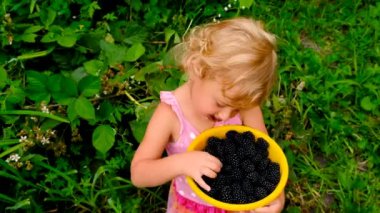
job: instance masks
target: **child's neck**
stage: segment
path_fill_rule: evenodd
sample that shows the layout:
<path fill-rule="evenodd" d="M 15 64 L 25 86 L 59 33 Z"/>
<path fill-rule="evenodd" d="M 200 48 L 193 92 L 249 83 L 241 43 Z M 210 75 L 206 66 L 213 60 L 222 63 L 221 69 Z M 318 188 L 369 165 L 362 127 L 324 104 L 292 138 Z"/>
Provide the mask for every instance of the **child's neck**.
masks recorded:
<path fill-rule="evenodd" d="M 210 120 L 206 117 L 196 112 L 193 106 L 194 106 L 192 102 L 191 96 L 197 94 L 191 94 L 191 87 L 190 82 L 186 82 L 181 86 L 174 91 L 174 94 L 186 119 L 191 123 L 194 128 L 198 130 L 198 132 L 201 132 L 214 126 L 215 122 Z"/>

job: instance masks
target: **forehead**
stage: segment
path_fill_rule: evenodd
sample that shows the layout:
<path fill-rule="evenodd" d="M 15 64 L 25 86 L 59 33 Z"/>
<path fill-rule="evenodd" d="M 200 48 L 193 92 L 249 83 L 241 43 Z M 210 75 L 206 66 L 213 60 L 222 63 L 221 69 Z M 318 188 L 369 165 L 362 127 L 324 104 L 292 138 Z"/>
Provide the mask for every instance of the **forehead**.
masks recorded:
<path fill-rule="evenodd" d="M 239 92 L 240 91 L 238 86 L 235 86 L 231 88 L 227 89 L 226 89 L 220 81 L 214 79 L 212 80 L 203 80 L 203 83 L 205 87 L 203 92 L 205 92 L 203 94 L 215 99 L 215 101 L 219 102 L 221 104 L 230 105 L 228 106 L 233 105 L 228 97 L 234 97 L 238 96 Z"/>

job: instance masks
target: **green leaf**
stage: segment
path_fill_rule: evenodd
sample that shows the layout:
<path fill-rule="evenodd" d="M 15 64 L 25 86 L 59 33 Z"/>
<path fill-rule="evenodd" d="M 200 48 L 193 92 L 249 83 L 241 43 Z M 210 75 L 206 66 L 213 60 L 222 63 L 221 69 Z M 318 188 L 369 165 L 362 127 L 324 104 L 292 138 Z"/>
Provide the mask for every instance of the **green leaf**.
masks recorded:
<path fill-rule="evenodd" d="M 83 96 L 88 97 L 94 96 L 94 95 L 99 93 L 101 86 L 100 78 L 92 76 L 87 76 L 83 78 L 82 78 L 79 83 L 78 86 L 79 91 Z"/>
<path fill-rule="evenodd" d="M 61 90 L 61 83 L 63 76 L 60 74 L 54 74 L 50 76 L 48 76 L 47 83 L 47 88 L 50 90 L 48 91 L 55 92 L 60 92 Z"/>
<path fill-rule="evenodd" d="M 45 26 L 47 28 L 53 23 L 55 19 L 57 14 L 56 11 L 49 8 L 47 8 L 45 7 L 44 9 L 40 11 L 40 19 L 41 21 Z"/>
<path fill-rule="evenodd" d="M 84 97 L 81 96 L 75 100 L 75 110 L 76 114 L 83 118 L 87 120 L 95 119 L 95 110 L 92 104 L 89 100 Z"/>
<path fill-rule="evenodd" d="M 250 8 L 252 6 L 253 2 L 253 0 L 239 0 L 240 5 L 241 9 L 242 7 L 246 8 Z"/>
<path fill-rule="evenodd" d="M 15 36 L 15 40 L 19 41 L 19 40 L 30 43 L 35 43 L 35 39 L 37 36 L 36 34 L 32 33 L 26 33 L 28 34 L 23 34 L 17 37 L 17 39 Z"/>
<path fill-rule="evenodd" d="M 96 115 L 98 119 L 102 121 L 104 120 L 108 120 L 112 122 L 116 119 L 114 118 L 113 114 L 114 108 L 110 102 L 106 100 L 99 105 L 99 109 L 96 111 Z"/>
<path fill-rule="evenodd" d="M 54 42 L 57 40 L 57 34 L 53 32 L 49 32 L 43 36 L 41 40 L 41 42 L 45 43 Z"/>
<path fill-rule="evenodd" d="M 37 72 L 33 71 L 29 71 L 26 73 L 27 77 L 27 84 L 28 82 L 27 89 L 28 97 L 32 100 L 37 101 L 35 102 L 44 101 L 42 100 L 49 102 L 50 98 L 50 94 L 47 90 L 47 86 L 46 88 L 48 76 L 42 73 Z"/>
<path fill-rule="evenodd" d="M 84 63 L 84 67 L 87 73 L 88 73 L 95 76 L 99 76 L 99 74 L 103 71 L 104 65 L 102 61 L 98 60 L 91 60 Z"/>
<path fill-rule="evenodd" d="M 26 29 L 24 32 L 26 34 L 34 33 L 40 31 L 42 28 L 43 30 L 43 27 L 38 25 L 34 25 L 36 26 L 32 26 Z"/>
<path fill-rule="evenodd" d="M 70 122 L 68 120 L 64 118 L 53 114 L 41 112 L 42 111 L 24 110 L 7 110 L 5 111 L 0 111 L 0 115 L 22 115 L 35 116 L 44 117 L 56 120 L 56 121 L 68 123 Z"/>
<path fill-rule="evenodd" d="M 23 102 L 25 98 L 25 94 L 24 90 L 17 85 L 11 85 L 9 89 L 6 91 L 7 97 L 6 96 L 6 101 L 13 104 L 18 104 Z"/>
<path fill-rule="evenodd" d="M 68 117 L 70 121 L 71 122 L 73 122 L 77 117 L 78 119 L 78 115 L 75 110 L 75 105 L 76 101 L 74 100 L 72 101 L 68 104 L 67 113 Z"/>
<path fill-rule="evenodd" d="M 8 207 L 5 208 L 5 210 L 16 210 L 23 209 L 27 207 L 30 207 L 31 203 L 29 198 L 27 199 L 26 199 L 19 201 L 16 203 L 15 204 L 15 205 Z"/>
<path fill-rule="evenodd" d="M 360 104 L 363 109 L 369 111 L 373 110 L 376 106 L 371 100 L 372 99 L 368 96 L 367 96 L 362 99 Z"/>
<path fill-rule="evenodd" d="M 164 30 L 165 38 L 165 42 L 168 43 L 170 39 L 176 32 L 176 31 L 172 29 L 167 28 Z"/>
<path fill-rule="evenodd" d="M 77 36 L 73 35 L 64 35 L 62 36 L 58 36 L 57 40 L 58 44 L 64 47 L 69 47 L 67 48 L 74 46 L 77 40 Z"/>
<path fill-rule="evenodd" d="M 133 45 L 128 49 L 126 55 L 126 61 L 132 62 L 135 61 L 142 56 L 145 52 L 145 48 L 141 43 L 137 43 Z"/>
<path fill-rule="evenodd" d="M 7 84 L 8 78 L 7 73 L 3 67 L 0 67 L 0 92 Z"/>
<path fill-rule="evenodd" d="M 64 105 L 68 105 L 72 100 L 78 96 L 77 86 L 76 82 L 72 79 L 61 75 L 61 78 L 55 77 L 49 78 L 48 82 L 53 98 L 60 104 Z M 57 81 L 55 82 L 52 80 L 56 79 Z M 53 86 L 54 83 L 58 85 Z"/>
<path fill-rule="evenodd" d="M 106 41 L 102 40 L 100 42 L 100 46 L 105 55 L 107 59 L 108 64 L 111 66 L 117 65 L 126 60 L 126 58 L 127 50 L 125 46 L 117 45 L 105 42 Z"/>
<path fill-rule="evenodd" d="M 140 81 L 146 81 L 145 76 L 150 73 L 155 73 L 159 71 L 162 64 L 161 62 L 153 62 L 144 67 L 138 71 L 136 72 L 135 76 L 135 80 Z"/>
<path fill-rule="evenodd" d="M 146 128 L 153 113 L 157 104 L 156 102 L 153 102 L 144 104 L 141 106 L 136 107 L 136 115 L 137 119 L 130 122 L 131 127 L 133 135 L 136 139 L 138 141 L 142 141 L 144 135 L 146 130 Z"/>
<path fill-rule="evenodd" d="M 92 141 L 94 148 L 103 154 L 106 154 L 112 147 L 114 145 L 116 132 L 113 128 L 108 125 L 99 125 L 94 131 L 92 135 Z"/>

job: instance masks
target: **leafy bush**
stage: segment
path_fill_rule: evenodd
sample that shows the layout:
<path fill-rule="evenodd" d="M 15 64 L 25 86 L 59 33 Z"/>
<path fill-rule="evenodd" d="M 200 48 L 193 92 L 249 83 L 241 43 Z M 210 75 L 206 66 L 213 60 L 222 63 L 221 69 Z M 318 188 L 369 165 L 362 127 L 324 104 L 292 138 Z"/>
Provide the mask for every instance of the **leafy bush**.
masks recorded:
<path fill-rule="evenodd" d="M 378 44 L 380 4 L 373 2 L 353 2 L 344 1 L 332 4 L 324 1 L 255 2 L 251 0 L 209 1 L 150 1 L 124 0 L 106 1 L 78 0 L 72 1 L 34 0 L 6 1 L 1 2 L 0 16 L 2 20 L 0 27 L 1 40 L 0 65 L 0 119 L 2 130 L 0 134 L 0 180 L 9 186 L 0 190 L 0 208 L 10 212 L 20 210 L 31 212 L 57 211 L 62 212 L 164 212 L 167 186 L 145 189 L 134 189 L 129 179 L 130 161 L 158 99 L 159 90 L 173 90 L 185 80 L 173 61 L 170 50 L 191 27 L 203 23 L 240 15 L 250 16 L 264 21 L 267 28 L 279 37 L 279 82 L 263 110 L 270 134 L 284 147 L 292 171 L 287 189 L 287 212 L 311 211 L 378 212 L 380 208 L 379 153 L 379 91 L 380 81 Z"/>

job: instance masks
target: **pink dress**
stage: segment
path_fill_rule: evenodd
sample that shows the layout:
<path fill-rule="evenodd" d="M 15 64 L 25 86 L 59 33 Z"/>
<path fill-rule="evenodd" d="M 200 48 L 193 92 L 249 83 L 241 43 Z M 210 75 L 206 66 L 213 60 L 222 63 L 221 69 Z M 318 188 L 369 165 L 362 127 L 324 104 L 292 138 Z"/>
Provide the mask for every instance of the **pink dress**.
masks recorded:
<path fill-rule="evenodd" d="M 227 211 L 211 206 L 206 203 L 193 192 L 187 182 L 184 176 L 177 176 L 172 182 L 171 188 L 169 193 L 167 209 L 167 213 L 191 212 L 198 213 L 223 213 Z M 170 155 L 185 152 L 192 141 L 199 133 L 192 125 L 184 116 L 182 111 L 173 93 L 168 91 L 161 91 L 160 96 L 161 102 L 168 104 L 176 114 L 180 122 L 180 132 L 178 140 L 172 142 L 167 145 L 166 150 L 167 154 Z M 239 114 L 227 120 L 215 123 L 215 126 L 219 126 L 231 124 L 240 125 L 242 124 Z"/>

